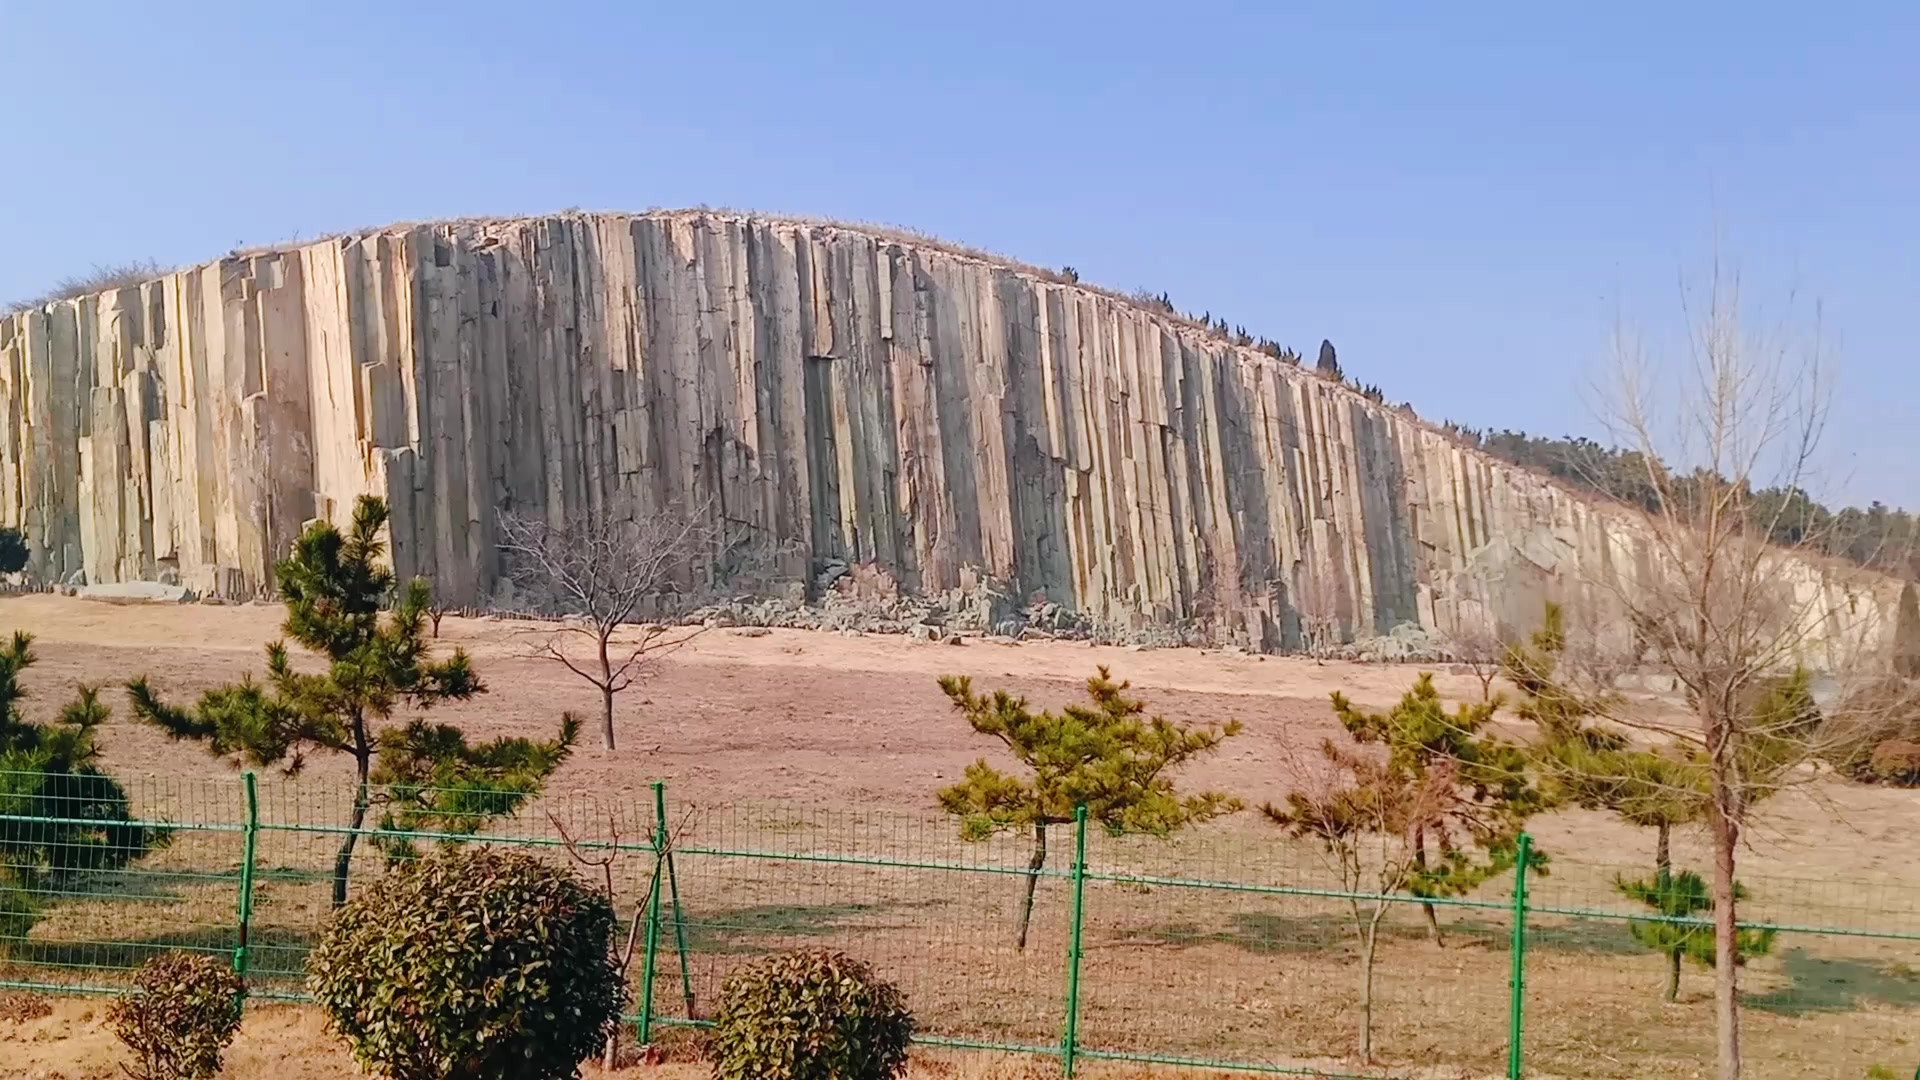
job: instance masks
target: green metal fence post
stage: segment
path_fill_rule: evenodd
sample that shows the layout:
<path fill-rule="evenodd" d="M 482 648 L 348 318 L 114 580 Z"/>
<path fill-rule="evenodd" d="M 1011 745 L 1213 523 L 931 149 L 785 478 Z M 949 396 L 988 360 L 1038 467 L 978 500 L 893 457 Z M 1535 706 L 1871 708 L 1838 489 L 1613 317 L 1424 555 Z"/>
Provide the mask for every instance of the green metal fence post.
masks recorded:
<path fill-rule="evenodd" d="M 239 889 L 237 919 L 237 945 L 233 957 L 233 970 L 244 977 L 249 967 L 250 925 L 254 900 L 254 884 L 259 818 L 256 774 L 249 770 L 244 774 L 244 788 L 247 814 L 243 837 L 243 856 Z"/>
<path fill-rule="evenodd" d="M 1075 809 L 1075 855 L 1073 865 L 1073 886 L 1070 947 L 1069 945 L 1065 1017 L 1062 1050 L 1064 1072 L 1068 1078 L 1074 1075 L 1078 1046 L 1079 1001 L 1083 948 L 1084 900 L 1087 867 L 1086 861 L 1087 808 L 1083 805 Z"/>
<path fill-rule="evenodd" d="M 647 925 L 638 1034 L 638 1041 L 643 1046 L 650 1045 L 653 1025 L 653 993 L 660 924 L 660 910 L 661 884 L 664 871 L 665 834 L 663 821 L 656 826 L 653 841 L 655 864 L 647 901 Z M 657 808 L 664 806 L 664 782 L 657 781 L 653 784 Z"/>
<path fill-rule="evenodd" d="M 1523 1038 L 1525 1001 L 1527 888 L 1532 852 L 1532 837 L 1523 832 L 1519 839 L 1519 851 L 1516 866 L 1513 899 L 1509 1020 L 1509 1049 L 1507 1073 L 1508 1080 L 1521 1080 L 1523 1073 Z"/>
<path fill-rule="evenodd" d="M 665 838 L 657 845 L 665 859 L 665 875 L 673 908 L 673 917 L 677 954 L 679 961 L 684 1001 L 689 1021 L 695 1017 L 695 1002 L 691 980 L 685 927 L 666 813 L 664 783 L 655 786 L 656 817 L 658 834 Z"/>

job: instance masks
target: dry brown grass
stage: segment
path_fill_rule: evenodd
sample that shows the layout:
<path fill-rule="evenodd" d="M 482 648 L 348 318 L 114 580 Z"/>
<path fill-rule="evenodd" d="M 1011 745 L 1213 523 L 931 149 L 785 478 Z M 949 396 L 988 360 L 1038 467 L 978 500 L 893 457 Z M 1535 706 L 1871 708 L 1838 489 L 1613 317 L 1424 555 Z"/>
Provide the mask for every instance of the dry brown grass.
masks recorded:
<path fill-rule="evenodd" d="M 583 751 L 563 768 L 546 803 L 590 822 L 607 802 L 629 811 L 628 839 L 642 836 L 651 778 L 666 777 L 674 808 L 700 807 L 683 842 L 711 847 L 876 854 L 1017 867 L 1027 854 L 1018 838 L 966 846 L 930 809 L 931 791 L 984 750 L 948 712 L 932 675 L 953 670 L 1053 705 L 1078 693 L 1073 681 L 1099 661 L 1134 679 L 1155 709 L 1183 719 L 1240 718 L 1249 730 L 1192 778 L 1257 800 L 1284 797 L 1286 759 L 1334 729 L 1321 694 L 1335 687 L 1372 706 L 1390 703 L 1414 672 L 1178 650 L 1141 652 L 1067 644 L 930 646 L 897 639 L 781 632 L 758 638 L 705 634 L 620 712 L 626 751 Z M 725 859 L 688 853 L 678 862 L 696 1001 L 705 1002 L 734 963 L 789 944 L 831 944 L 860 953 L 901 984 L 931 1033 L 1042 1046 L 1057 1045 L 1064 1006 L 1068 882 L 1043 881 L 1029 949 L 1010 945 L 1017 876 Z M 1098 881 L 1089 884 L 1082 1040 L 1089 1047 L 1344 1068 L 1354 1019 L 1354 958 L 1335 901 Z M 1706 973 L 1689 969 L 1678 1006 L 1660 1004 L 1660 959 L 1635 948 L 1623 923 L 1536 915 L 1529 964 L 1529 1075 L 1607 1078 L 1692 1075 L 1710 1058 L 1711 1010 Z M 1749 1034 L 1761 1077 L 1853 1077 L 1920 1057 L 1920 944 L 1789 934 L 1750 970 Z M 1769 802 L 1748 857 L 1749 917 L 1894 929 L 1920 927 L 1920 870 L 1909 850 L 1920 821 L 1920 792 L 1820 784 Z M 257 669 L 280 612 L 272 606 L 113 607 L 45 595 L 0 600 L 0 633 L 19 625 L 40 634 L 35 708 L 53 708 L 69 683 L 147 671 L 178 696 Z M 1435 949 L 1403 912 L 1383 944 L 1378 1045 L 1398 1076 L 1479 1077 L 1497 1073 L 1504 1054 L 1509 925 L 1503 911 L 1447 911 L 1448 947 Z M 186 833 L 116 885 L 118 895 L 60 902 L 34 935 L 33 965 L 0 973 L 92 979 L 168 943 L 231 948 L 239 838 L 231 833 Z M 1227 822 L 1171 844 L 1092 837 L 1090 863 L 1166 877 L 1324 885 L 1318 859 L 1250 822 Z M 494 693 L 447 714 L 482 736 L 535 733 L 589 688 L 515 653 L 510 623 L 448 618 L 445 637 L 468 648 Z M 327 836 L 273 832 L 261 836 L 255 971 L 291 971 L 326 910 Z M 1542 818 L 1533 830 L 1557 863 L 1533 888 L 1538 905 L 1619 907 L 1612 876 L 1642 871 L 1652 840 L 1594 814 Z M 170 797 L 176 820 L 238 820 L 238 785 L 224 765 L 144 729 L 117 722 L 105 733 L 110 766 L 154 798 Z M 264 783 L 268 820 L 337 823 L 343 803 L 339 771 L 325 761 L 298 787 Z M 656 995 L 662 1011 L 682 1010 L 678 954 L 667 932 Z M 642 855 L 619 866 L 623 911 L 631 911 L 648 867 Z M 1478 698 L 1472 678 L 1441 676 L 1443 693 Z M 502 829 L 547 833 L 539 809 Z M 1677 857 L 1698 866 L 1699 839 L 1682 837 Z M 380 871 L 370 852 L 358 866 L 363 886 Z"/>
<path fill-rule="evenodd" d="M 55 302 L 142 284 L 170 273 L 171 269 L 150 258 L 108 265 L 96 264 L 89 272 L 61 277 L 43 294 L 0 306 L 0 316 L 17 311 L 38 308 Z"/>

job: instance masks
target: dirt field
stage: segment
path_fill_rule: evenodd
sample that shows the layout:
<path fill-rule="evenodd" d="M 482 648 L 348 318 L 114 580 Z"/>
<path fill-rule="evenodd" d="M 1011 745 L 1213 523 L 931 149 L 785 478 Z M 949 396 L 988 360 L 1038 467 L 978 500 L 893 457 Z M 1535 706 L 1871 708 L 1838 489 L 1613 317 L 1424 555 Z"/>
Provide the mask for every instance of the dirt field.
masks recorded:
<path fill-rule="evenodd" d="M 1050 706 L 1070 700 L 1097 663 L 1133 681 L 1155 710 L 1178 720 L 1243 720 L 1247 732 L 1183 779 L 1260 802 L 1285 795 L 1289 764 L 1338 729 L 1324 700 L 1331 689 L 1378 707 L 1396 700 L 1416 671 L 1182 650 L 1146 651 L 1057 643 L 934 645 L 901 638 L 779 631 L 758 637 L 715 629 L 669 659 L 651 682 L 620 699 L 621 750 L 607 754 L 591 735 L 554 780 L 555 795 L 642 803 L 651 780 L 666 779 L 675 802 L 713 808 L 701 825 L 717 846 L 834 843 L 856 852 L 1017 864 L 1025 860 L 1019 840 L 966 849 L 938 819 L 932 793 L 990 748 L 951 713 L 933 678 L 960 672 Z M 1351 1046 L 1353 964 L 1337 902 L 1097 882 L 1090 885 L 1082 1038 L 1099 1048 L 1333 1067 Z M 968 1037 L 1046 1045 L 1058 1040 L 1067 898 L 1052 880 L 1041 890 L 1033 943 L 1021 954 L 1006 939 L 1016 882 L 1012 878 L 687 859 L 683 868 L 691 980 L 703 1001 L 729 963 L 780 943 L 824 940 L 857 948 L 901 981 L 921 1013 Z M 1660 959 L 1636 949 L 1622 922 L 1535 916 L 1529 957 L 1531 1076 L 1706 1076 L 1711 1043 L 1710 975 L 1689 968 L 1680 1005 L 1659 1004 Z M 1817 783 L 1767 804 L 1742 870 L 1756 897 L 1746 914 L 1784 922 L 1911 930 L 1920 926 L 1919 793 Z M 1750 1038 L 1763 1077 L 1860 1077 L 1875 1063 L 1911 1072 L 1920 1055 L 1920 950 L 1913 943 L 1789 934 L 1749 968 Z M 112 682 L 143 673 L 178 700 L 263 667 L 260 645 L 277 634 L 278 606 L 119 606 L 33 595 L 0 599 L 0 632 L 22 627 L 37 635 L 34 708 L 53 709 L 76 681 Z M 1378 1043 L 1388 1061 L 1435 1076 L 1490 1076 L 1504 1059 L 1508 927 L 1503 911 L 1446 912 L 1447 947 L 1425 941 L 1411 910 L 1395 913 L 1381 963 Z M 491 693 L 446 715 L 480 736 L 549 732 L 563 708 L 593 714 L 593 689 L 557 665 L 523 657 L 535 627 L 504 621 L 447 619 L 442 637 L 469 650 Z M 1096 839 L 1090 863 L 1170 876 L 1294 884 L 1324 880 L 1310 851 L 1286 850 L 1249 814 L 1166 846 Z M 1539 905 L 1620 909 L 1612 877 L 1643 871 L 1652 841 L 1600 814 L 1567 813 L 1540 820 L 1532 831 L 1557 862 L 1533 892 Z M 105 734 L 109 766 L 124 777 L 231 779 L 229 766 L 120 717 Z M 262 919 L 280 919 L 289 964 L 324 909 L 317 887 L 300 875 L 326 854 L 284 842 L 262 857 L 285 871 L 263 885 Z M 231 890 L 208 896 L 202 915 L 213 948 L 232 912 Z M 346 777 L 344 762 L 317 760 L 303 785 L 323 788 Z M 1443 693 L 1478 697 L 1477 682 L 1442 673 Z M 189 865 L 194 845 L 179 842 L 154 865 Z M 1701 866 L 1699 837 L 1681 837 L 1679 859 Z M 677 977 L 665 969 L 657 1001 L 678 1001 Z M 35 935 L 67 934 L 51 919 Z"/>
<path fill-rule="evenodd" d="M 120 1080 L 124 1051 L 102 1024 L 103 1006 L 98 1000 L 44 999 L 18 995 L 0 997 L 0 1080 Z M 317 1009 L 283 1006 L 254 1006 L 225 1059 L 223 1076 L 237 1080 L 271 1077 L 275 1080 L 335 1080 L 358 1075 L 350 1054 L 327 1033 Z M 1051 1074 L 1030 1060 L 987 1054 L 917 1054 L 906 1080 L 1042 1080 Z M 626 1080 L 708 1080 L 710 1073 L 704 1063 L 671 1060 L 645 1067 L 635 1061 L 609 1072 L 592 1063 L 583 1070 L 585 1080 L 617 1077 Z M 1079 1073 L 1093 1080 L 1145 1080 L 1151 1075 L 1136 1069 L 1107 1067 L 1096 1064 Z M 634 1056 L 631 1048 L 624 1049 L 623 1061 Z"/>

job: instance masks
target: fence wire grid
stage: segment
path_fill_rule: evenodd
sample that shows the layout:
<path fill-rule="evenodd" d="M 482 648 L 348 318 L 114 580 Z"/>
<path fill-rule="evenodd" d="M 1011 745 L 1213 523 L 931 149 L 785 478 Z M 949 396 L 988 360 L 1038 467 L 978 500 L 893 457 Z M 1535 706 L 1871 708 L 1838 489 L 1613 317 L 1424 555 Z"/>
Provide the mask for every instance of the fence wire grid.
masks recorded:
<path fill-rule="evenodd" d="M 966 842 L 952 819 L 895 812 L 768 803 L 680 804 L 658 783 L 648 797 L 542 796 L 514 815 L 442 833 L 357 833 L 350 890 L 376 888 L 387 862 L 377 838 L 521 847 L 611 890 L 625 930 L 644 921 L 630 979 L 635 1029 L 644 1042 L 666 1027 L 703 1027 L 724 978 L 745 961 L 790 947 L 824 944 L 860 956 L 907 993 L 924 1045 L 1045 1055 L 1073 1069 L 1103 1060 L 1310 1077 L 1637 1077 L 1694 1074 L 1714 1057 L 1712 972 L 1684 960 L 1675 1003 L 1665 1001 L 1671 961 L 1641 940 L 1654 926 L 1699 927 L 1699 917 L 1662 917 L 1624 894 L 1617 882 L 1650 877 L 1649 867 L 1592 865 L 1555 851 L 1548 872 L 1510 873 L 1468 897 L 1431 899 L 1347 891 L 1313 849 L 1253 830 L 1212 827 L 1170 840 L 1111 834 L 1082 822 L 1049 827 L 1044 865 L 1031 872 L 1032 831 Z M 259 999 L 304 1000 L 303 959 L 327 919 L 354 788 L 265 778 L 123 780 L 128 800 L 112 807 L 56 778 L 0 773 L 0 990 L 113 994 L 148 957 L 173 949 L 231 956 Z M 1744 967 L 1746 1050 L 1754 1077 L 1909 1077 L 1920 1060 L 1920 902 L 1898 883 L 1744 877 L 1743 925 L 1773 932 L 1769 950 Z M 1372 992 L 1373 1065 L 1356 1065 L 1362 974 L 1356 924 L 1382 905 Z M 1015 942 L 1028 882 L 1034 897 L 1024 947 Z"/>

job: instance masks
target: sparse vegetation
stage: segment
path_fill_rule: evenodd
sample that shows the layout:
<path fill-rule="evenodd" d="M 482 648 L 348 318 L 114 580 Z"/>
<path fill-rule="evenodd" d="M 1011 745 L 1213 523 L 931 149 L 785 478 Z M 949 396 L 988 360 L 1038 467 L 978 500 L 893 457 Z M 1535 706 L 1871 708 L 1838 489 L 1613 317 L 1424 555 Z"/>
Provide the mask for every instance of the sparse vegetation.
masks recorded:
<path fill-rule="evenodd" d="M 672 598 L 690 587 L 696 567 L 709 542 L 708 531 L 694 515 L 665 511 L 634 520 L 582 519 L 558 525 L 539 519 L 504 512 L 500 518 L 500 549 L 507 558 L 512 580 L 535 605 L 566 620 L 543 633 L 533 655 L 558 663 L 595 687 L 601 697 L 601 731 L 604 750 L 616 749 L 615 697 L 649 675 L 661 657 L 690 641 L 701 628 L 675 626 L 666 618 Z M 664 620 L 639 624 L 634 641 L 614 645 L 613 636 L 624 626 L 642 616 Z M 587 655 L 578 658 L 567 642 L 576 640 Z"/>
<path fill-rule="evenodd" d="M 990 696 L 974 694 L 970 676 L 944 676 L 938 681 L 942 691 L 977 733 L 997 738 L 1032 773 L 1025 777 L 1006 775 L 982 758 L 967 767 L 963 781 L 939 792 L 942 809 L 960 818 L 963 836 L 977 840 L 1005 830 L 1032 829 L 1033 847 L 1016 933 L 1016 947 L 1025 948 L 1039 874 L 1045 864 L 1049 826 L 1075 822 L 1077 807 L 1086 807 L 1089 820 L 1113 831 L 1165 836 L 1179 829 L 1239 810 L 1243 803 L 1223 793 L 1210 791 L 1182 795 L 1175 787 L 1172 773 L 1187 761 L 1212 752 L 1243 729 L 1237 721 L 1199 727 L 1147 716 L 1145 702 L 1125 695 L 1131 683 L 1114 681 L 1103 665 L 1086 685 L 1091 705 L 1071 704 L 1059 712 L 1032 713 L 1025 698 L 995 690 Z"/>
<path fill-rule="evenodd" d="M 220 955 L 166 953 L 145 962 L 135 974 L 133 989 L 112 1001 L 107 1010 L 107 1025 L 132 1054 L 136 1064 L 122 1067 L 133 1080 L 209 1080 L 220 1072 L 224 1052 L 238 1032 L 247 987 Z"/>
<path fill-rule="evenodd" d="M 463 845 L 399 864 L 377 888 L 363 892 L 335 914 L 307 962 L 308 988 L 364 1069 L 392 1080 L 544 1080 L 578 1077 L 580 1063 L 603 1046 L 617 1021 L 626 994 L 610 949 L 616 921 L 609 898 L 581 884 L 572 874 L 520 853 Z"/>
<path fill-rule="evenodd" d="M 463 649 L 436 661 L 424 637 L 431 592 L 423 579 L 409 583 L 383 621 L 382 610 L 394 589 L 394 577 L 381 561 L 387 506 L 377 498 L 361 497 L 348 533 L 316 521 L 299 539 L 292 554 L 275 565 L 280 595 L 287 608 L 285 633 L 328 664 L 324 675 L 297 671 L 284 640 L 267 645 L 268 681 L 264 686 L 249 679 L 205 692 L 191 710 L 166 704 L 143 676 L 127 685 L 135 715 L 175 738 L 199 741 L 212 753 L 297 774 L 311 753 L 342 753 L 355 762 L 356 796 L 334 868 L 333 904 L 345 904 L 355 845 L 376 796 L 383 807 L 382 829 L 471 833 L 489 820 L 514 812 L 566 758 L 577 736 L 579 722 L 568 713 L 552 741 L 505 737 L 475 745 L 457 727 L 417 718 L 392 726 L 396 711 L 467 700 L 486 691 Z M 397 840 L 388 850 L 403 855 L 411 849 Z"/>
<path fill-rule="evenodd" d="M 1920 519 L 1907 510 L 1891 508 L 1875 500 L 1866 507 L 1828 508 L 1796 483 L 1745 489 L 1738 500 L 1749 524 L 1777 544 L 1819 552 L 1892 573 L 1920 577 Z M 1584 436 L 1550 438 L 1508 429 L 1498 431 L 1475 429 L 1446 420 L 1441 428 L 1470 445 L 1513 464 L 1539 471 L 1579 489 L 1596 492 L 1646 510 L 1659 510 L 1663 486 L 1671 496 L 1692 487 L 1705 492 L 1730 478 L 1672 469 L 1637 446 L 1613 447 Z M 1656 473 L 1664 478 L 1657 482 L 1648 478 Z"/>
<path fill-rule="evenodd" d="M 904 1072 L 915 1021 L 898 989 L 878 977 L 868 965 L 837 951 L 809 949 L 770 956 L 731 974 L 722 987 L 709 1046 L 715 1080 L 891 1080 Z"/>
<path fill-rule="evenodd" d="M 1292 837 L 1316 843 L 1348 896 L 1349 924 L 1360 953 L 1358 1052 L 1363 1064 L 1372 1062 L 1374 974 L 1381 925 L 1399 893 L 1429 896 L 1464 892 L 1513 866 L 1520 856 L 1519 823 L 1531 799 L 1515 749 L 1475 735 L 1491 714 L 1491 706 L 1465 706 L 1450 720 L 1440 707 L 1429 676 L 1423 675 L 1397 708 L 1386 714 L 1361 714 L 1336 693 L 1333 706 L 1358 743 L 1385 743 L 1390 751 L 1382 757 L 1327 740 L 1322 743 L 1319 762 L 1294 762 L 1293 790 L 1284 805 L 1263 804 L 1262 814 Z M 1430 931 L 1439 938 L 1431 906 L 1424 905 Z M 1438 859 L 1429 858 L 1428 843 L 1436 843 Z"/>
<path fill-rule="evenodd" d="M 51 303 L 87 295 L 141 284 L 169 273 L 170 269 L 151 259 L 139 259 L 120 263 L 96 264 L 87 272 L 60 278 L 45 292 L 37 296 L 20 300 L 8 306 L 10 310 L 25 310 L 39 308 Z"/>
<path fill-rule="evenodd" d="M 1422 673 L 1397 705 L 1385 712 L 1362 711 L 1338 691 L 1330 696 L 1337 719 L 1358 744 L 1383 746 L 1388 756 L 1386 771 L 1378 773 L 1348 763 L 1327 747 L 1329 761 L 1355 775 L 1354 789 L 1365 791 L 1368 799 L 1410 800 L 1418 811 L 1374 817 L 1408 824 L 1411 866 L 1402 883 L 1406 890 L 1420 897 L 1462 896 L 1512 866 L 1526 819 L 1547 807 L 1547 801 L 1531 777 L 1531 762 L 1525 750 L 1486 731 L 1498 703 L 1463 704 L 1448 713 L 1429 673 Z M 1443 938 L 1433 904 L 1421 904 L 1432 941 L 1439 944 Z M 1324 829 L 1309 830 L 1325 843 Z M 1380 835 L 1377 820 L 1366 831 Z"/>
<path fill-rule="evenodd" d="M 1441 642 L 1448 658 L 1464 667 L 1480 684 L 1482 702 L 1493 701 L 1493 684 L 1501 674 L 1502 662 L 1511 643 L 1504 638 L 1491 617 L 1465 619 L 1443 635 Z"/>
<path fill-rule="evenodd" d="M 1864 606 L 1803 600 L 1782 568 L 1786 559 L 1848 548 L 1832 519 L 1823 519 L 1801 487 L 1816 453 L 1828 408 L 1819 335 L 1757 335 L 1745 321 L 1737 277 L 1716 264 L 1681 355 L 1652 364 L 1637 339 L 1618 337 L 1617 376 L 1608 423 L 1627 449 L 1613 452 L 1615 497 L 1636 512 L 1646 568 L 1630 583 L 1600 580 L 1654 668 L 1672 677 L 1687 705 L 1687 722 L 1675 723 L 1624 708 L 1610 709 L 1610 719 L 1655 733 L 1701 754 L 1707 778 L 1706 828 L 1714 853 L 1709 879 L 1716 953 L 1717 1076 L 1737 1080 L 1742 1074 L 1740 963 L 1725 961 L 1739 951 L 1736 871 L 1754 807 L 1782 786 L 1806 778 L 1797 765 L 1820 755 L 1825 738 L 1852 725 L 1828 725 L 1813 707 L 1805 675 L 1778 679 L 1820 644 L 1864 656 L 1875 627 Z M 1827 588 L 1872 589 L 1867 581 L 1849 582 L 1837 566 L 1825 578 Z M 1685 471 L 1668 467 L 1670 459 L 1688 463 Z M 1875 542 L 1876 563 L 1888 554 Z"/>
<path fill-rule="evenodd" d="M 1703 758 L 1683 745 L 1634 746 L 1623 729 L 1603 726 L 1600 721 L 1618 695 L 1607 686 L 1580 685 L 1569 674 L 1569 641 L 1562 607 L 1548 603 L 1542 625 L 1525 644 L 1510 645 L 1502 660 L 1502 672 L 1521 694 L 1515 713 L 1537 727 L 1535 754 L 1546 793 L 1553 803 L 1612 812 L 1630 826 L 1656 829 L 1655 876 L 1669 873 L 1671 833 L 1675 827 L 1696 821 L 1706 812 L 1707 776 Z"/>

